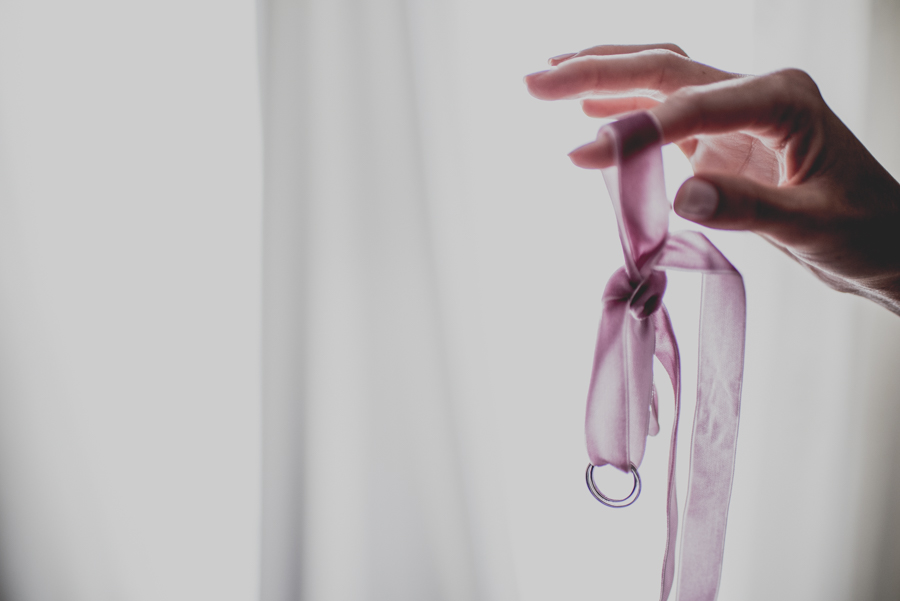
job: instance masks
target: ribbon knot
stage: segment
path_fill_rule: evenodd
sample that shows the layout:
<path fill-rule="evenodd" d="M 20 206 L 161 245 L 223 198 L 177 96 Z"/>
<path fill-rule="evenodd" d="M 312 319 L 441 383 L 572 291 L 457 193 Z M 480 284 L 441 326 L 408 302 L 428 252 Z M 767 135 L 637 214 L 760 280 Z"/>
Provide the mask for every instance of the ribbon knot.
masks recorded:
<path fill-rule="evenodd" d="M 603 304 L 614 303 L 626 303 L 633 318 L 637 320 L 643 320 L 649 317 L 662 306 L 662 299 L 668 282 L 665 273 L 661 271 L 652 271 L 644 278 L 636 283 L 629 278 L 625 269 L 621 267 L 610 279 L 603 296 Z"/>
<path fill-rule="evenodd" d="M 661 271 L 654 271 L 635 287 L 634 291 L 629 301 L 629 308 L 632 315 L 635 319 L 642 320 L 647 318 L 658 310 L 662 305 L 662 298 L 666 288 L 667 280 L 665 273 Z"/>
<path fill-rule="evenodd" d="M 626 472 L 641 465 L 648 435 L 656 434 L 658 409 L 653 379 L 653 360 L 656 356 L 669 376 L 674 392 L 675 406 L 668 471 L 668 533 L 662 573 L 661 600 L 667 599 L 674 581 L 674 550 L 678 526 L 677 497 L 675 487 L 675 455 L 680 403 L 680 356 L 669 316 L 662 301 L 666 286 L 666 268 L 702 272 L 703 278 L 697 396 L 691 452 L 691 470 L 683 525 L 681 571 L 678 594 L 679 601 L 712 601 L 716 597 L 723 559 L 725 526 L 730 499 L 740 403 L 745 321 L 745 301 L 742 277 L 706 237 L 697 232 L 668 233 L 669 204 L 665 196 L 659 126 L 651 115 L 643 111 L 604 127 L 616 143 L 617 165 L 603 172 L 616 214 L 626 264 L 614 273 L 606 287 L 586 413 L 587 452 L 593 466 L 610 465 Z"/>

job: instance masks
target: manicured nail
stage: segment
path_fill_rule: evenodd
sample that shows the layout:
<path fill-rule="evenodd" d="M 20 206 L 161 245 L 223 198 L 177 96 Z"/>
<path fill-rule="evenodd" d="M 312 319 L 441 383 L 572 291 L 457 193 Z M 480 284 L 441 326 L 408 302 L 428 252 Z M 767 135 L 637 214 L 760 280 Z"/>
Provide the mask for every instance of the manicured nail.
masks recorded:
<path fill-rule="evenodd" d="M 614 141 L 607 132 L 601 129 L 599 134 L 597 140 L 581 146 L 575 149 L 568 154 L 569 157 L 576 166 L 587 168 L 604 168 L 614 163 Z"/>
<path fill-rule="evenodd" d="M 701 220 L 709 218 L 716 212 L 719 201 L 719 195 L 715 187 L 707 182 L 696 178 L 688 181 L 684 184 L 679 192 L 674 209 L 678 215 L 691 220 Z"/>
<path fill-rule="evenodd" d="M 567 53 L 555 56 L 547 60 L 550 65 L 555 65 L 555 64 L 576 56 L 579 53 L 575 52 Z"/>
<path fill-rule="evenodd" d="M 523 79 L 527 84 L 530 80 L 534 80 L 539 78 L 543 75 L 550 72 L 552 70 L 544 70 L 525 75 Z"/>
<path fill-rule="evenodd" d="M 592 151 L 596 144 L 596 142 L 591 142 L 576 148 L 567 154 L 577 165 L 582 156 L 590 156 Z"/>
<path fill-rule="evenodd" d="M 577 154 L 611 154 L 614 144 L 614 142 L 608 132 L 601 128 L 595 140 L 578 147 L 569 153 L 570 157 Z"/>

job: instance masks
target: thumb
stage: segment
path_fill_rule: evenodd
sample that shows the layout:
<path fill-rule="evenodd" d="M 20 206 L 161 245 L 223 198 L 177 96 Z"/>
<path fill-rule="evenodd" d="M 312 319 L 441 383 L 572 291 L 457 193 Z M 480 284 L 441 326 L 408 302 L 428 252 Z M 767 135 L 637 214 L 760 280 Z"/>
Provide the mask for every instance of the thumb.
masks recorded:
<path fill-rule="evenodd" d="M 718 175 L 704 175 L 688 179 L 680 188 L 674 200 L 674 211 L 681 217 L 714 229 L 746 230 L 769 234 L 779 238 L 790 238 L 798 224 L 798 206 L 803 206 L 792 197 L 796 194 L 792 188 L 780 188 L 762 185 L 747 179 Z"/>

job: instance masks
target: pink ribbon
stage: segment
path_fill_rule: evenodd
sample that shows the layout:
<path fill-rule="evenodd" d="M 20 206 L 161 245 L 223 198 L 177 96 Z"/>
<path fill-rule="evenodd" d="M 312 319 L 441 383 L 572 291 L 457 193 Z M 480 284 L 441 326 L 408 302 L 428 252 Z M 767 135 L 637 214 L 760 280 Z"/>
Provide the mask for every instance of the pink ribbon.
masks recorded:
<path fill-rule="evenodd" d="M 661 600 L 667 600 L 674 580 L 674 554 L 678 517 L 675 481 L 676 446 L 680 401 L 680 358 L 668 313 L 662 302 L 668 269 L 696 271 L 703 273 L 699 344 L 699 364 L 696 405 L 691 448 L 691 465 L 684 516 L 678 596 L 679 601 L 713 601 L 717 595 L 723 558 L 726 523 L 732 485 L 740 406 L 745 328 L 745 297 L 742 277 L 714 245 L 700 232 L 668 233 L 669 204 L 665 196 L 659 126 L 650 114 L 642 111 L 601 129 L 615 140 L 617 166 L 602 171 L 617 215 L 626 264 L 610 278 L 603 296 L 603 308 L 586 411 L 586 433 L 588 456 L 595 467 L 608 464 L 626 472 L 642 463 L 647 436 L 659 432 L 657 398 L 653 383 L 653 356 L 657 357 L 669 375 L 674 390 L 675 406 L 668 470 L 668 533 L 662 573 Z"/>

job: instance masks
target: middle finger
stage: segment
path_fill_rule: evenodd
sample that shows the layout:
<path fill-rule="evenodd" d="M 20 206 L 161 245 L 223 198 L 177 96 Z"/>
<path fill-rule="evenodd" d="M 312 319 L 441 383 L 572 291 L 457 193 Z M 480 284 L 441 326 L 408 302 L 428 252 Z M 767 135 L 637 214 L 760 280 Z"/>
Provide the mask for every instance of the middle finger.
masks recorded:
<path fill-rule="evenodd" d="M 661 100 L 682 87 L 706 84 L 733 78 L 737 75 L 712 68 L 669 50 L 655 49 L 622 55 L 576 57 L 564 62 L 556 68 L 531 74 L 525 77 L 529 92 L 539 99 L 552 100 L 590 96 L 616 95 L 645 96 Z"/>

